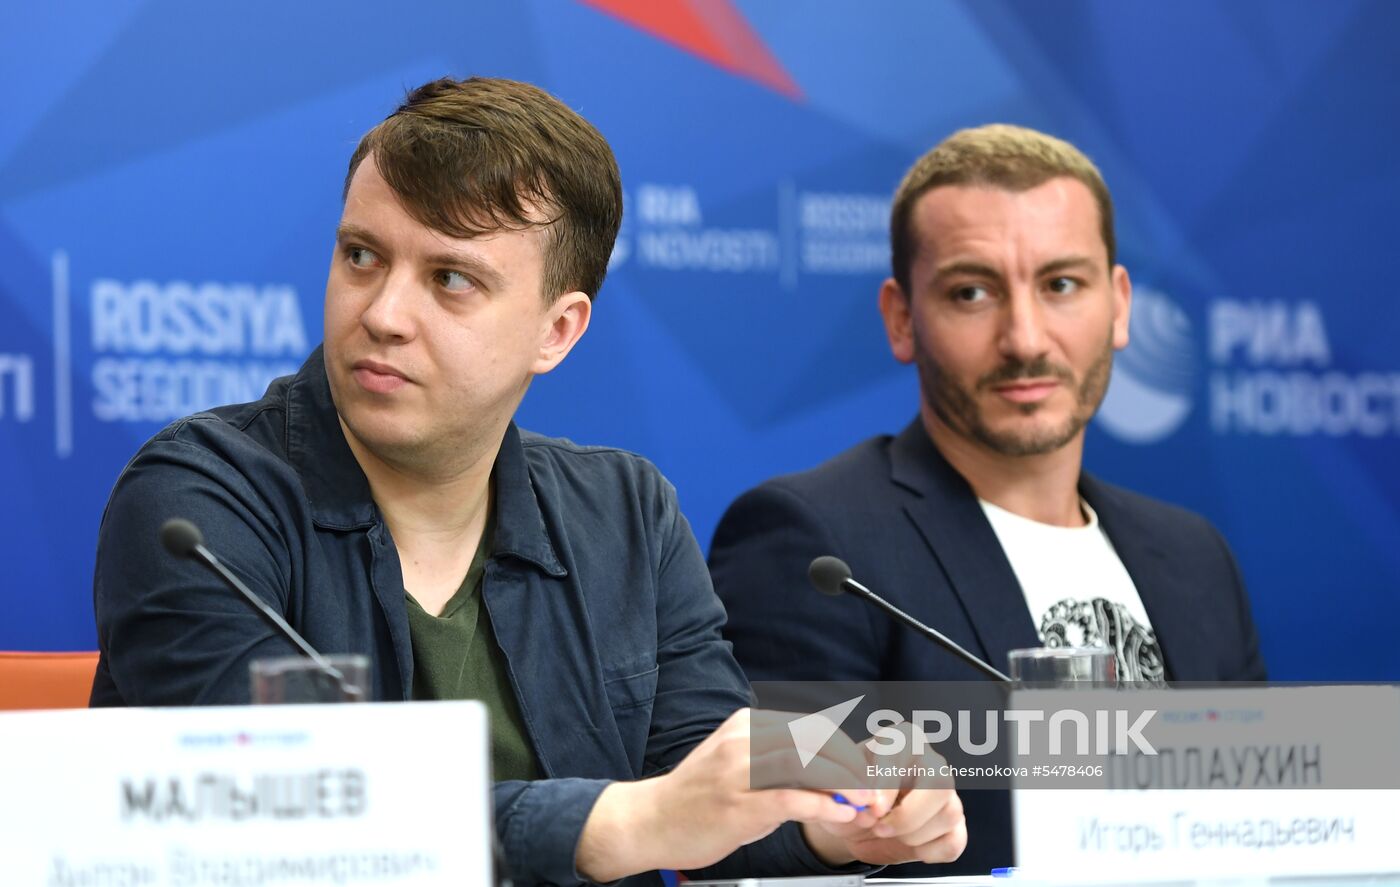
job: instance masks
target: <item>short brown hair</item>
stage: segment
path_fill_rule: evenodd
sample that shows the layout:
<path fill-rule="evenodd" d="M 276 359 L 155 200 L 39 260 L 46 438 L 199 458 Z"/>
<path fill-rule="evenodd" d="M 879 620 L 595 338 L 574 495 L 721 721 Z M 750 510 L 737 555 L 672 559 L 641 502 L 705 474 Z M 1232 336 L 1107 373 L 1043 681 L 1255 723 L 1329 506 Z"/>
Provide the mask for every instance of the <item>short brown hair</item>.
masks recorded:
<path fill-rule="evenodd" d="M 912 222 L 913 208 L 922 196 L 937 187 L 948 185 L 988 186 L 1015 192 L 1025 191 L 1061 176 L 1077 179 L 1089 189 L 1099 207 L 1101 235 L 1107 251 L 1109 268 L 1114 266 L 1116 255 L 1112 200 L 1101 174 L 1089 158 L 1068 142 L 1028 128 L 1004 124 L 994 124 L 957 131 L 918 160 L 905 176 L 896 192 L 891 211 L 891 252 L 893 276 L 907 295 L 910 289 L 909 273 L 918 246 Z"/>
<path fill-rule="evenodd" d="M 344 199 L 358 165 L 372 152 L 378 170 L 415 220 L 451 237 L 470 238 L 505 228 L 547 227 L 543 282 L 547 300 L 576 289 L 594 297 L 602 284 L 623 213 L 620 174 L 609 144 L 593 126 L 548 93 L 532 85 L 510 80 L 474 77 L 466 80 L 440 79 L 414 89 L 396 111 L 362 138 L 350 161 L 343 193 Z"/>

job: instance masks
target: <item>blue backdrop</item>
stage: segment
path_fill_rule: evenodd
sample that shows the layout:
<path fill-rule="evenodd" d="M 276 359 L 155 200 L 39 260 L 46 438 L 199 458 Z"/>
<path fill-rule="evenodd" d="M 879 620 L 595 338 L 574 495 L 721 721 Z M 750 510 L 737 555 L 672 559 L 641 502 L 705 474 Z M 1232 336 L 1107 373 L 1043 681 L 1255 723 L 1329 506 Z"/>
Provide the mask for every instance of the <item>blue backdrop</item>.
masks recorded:
<path fill-rule="evenodd" d="M 345 163 L 359 135 L 393 109 L 405 88 L 447 73 L 507 76 L 539 83 L 591 119 L 614 144 L 624 176 L 628 219 L 590 333 L 562 369 L 534 384 L 521 423 L 542 432 L 633 449 L 654 459 L 675 483 L 702 545 L 734 495 L 771 474 L 807 467 L 870 434 L 900 429 L 916 411 L 916 378 L 889 356 L 874 305 L 886 269 L 888 197 L 911 160 L 956 127 L 1000 120 L 1032 125 L 1076 142 L 1100 164 L 1118 202 L 1120 251 L 1138 286 L 1132 345 L 1120 358 L 1108 400 L 1090 432 L 1087 464 L 1101 476 L 1205 512 L 1230 538 L 1250 585 L 1265 652 L 1278 678 L 1400 678 L 1400 648 L 1375 634 L 1400 616 L 1399 313 L 1394 306 L 1399 168 L 1400 4 L 1354 0 L 1166 3 L 703 0 L 557 0 L 419 3 L 398 11 L 360 0 L 192 4 L 170 0 L 115 0 L 102 4 L 22 4 L 0 37 L 0 649 L 92 648 L 92 552 L 104 499 L 127 457 L 169 419 L 213 403 L 256 398 L 269 378 L 296 366 L 321 337 L 321 298 Z"/>

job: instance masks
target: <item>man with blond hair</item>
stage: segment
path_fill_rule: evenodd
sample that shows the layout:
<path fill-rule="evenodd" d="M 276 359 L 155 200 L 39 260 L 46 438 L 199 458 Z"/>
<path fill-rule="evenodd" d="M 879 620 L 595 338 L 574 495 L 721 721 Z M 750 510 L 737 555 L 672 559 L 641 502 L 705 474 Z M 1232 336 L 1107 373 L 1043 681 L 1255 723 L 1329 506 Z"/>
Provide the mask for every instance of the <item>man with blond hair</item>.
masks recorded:
<path fill-rule="evenodd" d="M 848 561 L 856 578 L 998 668 L 1006 668 L 1008 650 L 1040 646 L 1101 646 L 1113 650 L 1122 681 L 1263 680 L 1265 673 L 1241 576 L 1221 534 L 1195 514 L 1099 481 L 1082 469 L 1085 429 L 1107 390 L 1114 351 L 1127 345 L 1132 291 L 1127 269 L 1117 263 L 1111 196 L 1097 168 L 1078 148 L 1022 126 L 993 125 L 957 132 L 920 159 L 898 187 L 891 213 L 892 275 L 879 289 L 879 308 L 894 358 L 916 365 L 921 394 L 917 418 L 899 434 L 874 437 L 811 470 L 770 480 L 736 500 L 717 527 L 710 558 L 712 577 L 729 614 L 726 635 L 751 680 L 976 680 L 978 673 L 856 599 L 818 597 L 805 576 L 812 558 L 831 554 Z M 1012 864 L 1008 802 L 1003 792 L 965 792 L 970 840 L 954 871 L 981 872 Z"/>
<path fill-rule="evenodd" d="M 92 696 L 94 706 L 247 703 L 249 663 L 297 651 L 211 576 L 160 551 L 156 530 L 171 516 L 193 520 L 233 571 L 319 650 L 371 657 L 370 695 L 377 700 L 479 698 L 490 711 L 496 830 L 517 884 L 659 883 L 658 868 L 696 869 L 720 876 L 868 871 L 870 863 L 956 858 L 965 840 L 960 802 L 952 790 L 852 792 L 849 805 L 819 790 L 750 788 L 748 686 L 719 632 L 724 616 L 673 488 L 650 463 L 630 453 L 533 435 L 517 428 L 512 418 L 532 379 L 557 367 L 587 330 L 623 212 L 619 174 L 611 149 L 597 130 L 553 97 L 526 83 L 476 78 L 426 83 L 364 138 L 350 160 L 325 292 L 325 340 L 296 375 L 276 380 L 259 402 L 222 407 L 177 421 L 144 445 L 116 482 L 100 531 L 94 595 L 102 656 Z M 864 764 L 850 743 L 823 753 L 823 766 L 847 770 Z M 430 792 L 435 771 L 461 762 L 423 760 L 422 783 Z"/>

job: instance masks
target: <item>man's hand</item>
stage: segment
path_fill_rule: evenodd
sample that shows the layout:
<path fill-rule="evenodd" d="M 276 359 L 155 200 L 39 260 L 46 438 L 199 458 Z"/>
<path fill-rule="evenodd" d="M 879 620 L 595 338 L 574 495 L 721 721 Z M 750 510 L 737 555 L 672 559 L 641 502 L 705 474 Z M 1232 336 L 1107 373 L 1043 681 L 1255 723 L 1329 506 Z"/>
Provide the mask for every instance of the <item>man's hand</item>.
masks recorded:
<path fill-rule="evenodd" d="M 762 743 L 751 743 L 749 709 L 742 709 L 730 717 L 670 772 L 647 780 L 614 783 L 601 793 L 582 831 L 576 858 L 577 870 L 590 880 L 605 881 L 659 868 L 691 869 L 713 864 L 744 845 L 763 838 L 790 819 L 834 828 L 851 827 L 853 836 L 865 835 L 894 801 L 894 791 L 858 789 L 843 793 L 853 804 L 870 807 L 864 813 L 835 801 L 830 793 L 796 788 L 751 789 L 750 761 L 766 754 Z M 809 784 L 858 785 L 865 765 L 864 756 L 842 735 L 804 770 Z M 913 811 L 895 822 L 897 827 L 907 819 L 929 820 Z M 872 853 L 886 839 L 873 837 Z"/>
<path fill-rule="evenodd" d="M 816 854 L 829 864 L 837 865 L 856 860 L 881 865 L 915 862 L 935 863 L 955 861 L 967 846 L 967 829 L 961 800 L 953 789 L 951 779 L 934 777 L 916 777 L 904 780 L 898 787 L 898 797 L 891 810 L 868 827 L 863 820 L 844 823 L 803 823 L 804 836 Z M 913 741 L 914 727 L 906 722 L 892 727 L 905 734 L 904 752 L 898 756 L 875 755 L 867 745 L 863 747 L 869 762 L 909 772 L 937 773 L 946 760 L 930 748 L 916 755 L 912 749 L 924 746 Z"/>
<path fill-rule="evenodd" d="M 828 864 L 839 865 L 857 860 L 878 865 L 885 865 L 919 861 L 929 863 L 949 862 L 957 859 L 966 847 L 967 831 L 961 800 L 953 789 L 912 789 L 901 793 L 893 810 L 871 827 L 864 827 L 851 823 L 804 822 L 803 834 L 815 853 Z"/>

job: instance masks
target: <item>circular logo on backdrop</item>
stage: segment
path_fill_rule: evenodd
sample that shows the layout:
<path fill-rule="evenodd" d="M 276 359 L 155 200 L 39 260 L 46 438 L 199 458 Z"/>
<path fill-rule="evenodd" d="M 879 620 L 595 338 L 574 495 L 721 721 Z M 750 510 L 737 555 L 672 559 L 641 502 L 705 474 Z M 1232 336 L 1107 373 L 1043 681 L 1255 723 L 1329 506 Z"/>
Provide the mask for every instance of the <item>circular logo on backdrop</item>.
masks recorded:
<path fill-rule="evenodd" d="M 1133 296 L 1129 344 L 1115 359 L 1110 385 L 1095 419 L 1104 430 L 1126 443 L 1149 444 L 1164 439 L 1179 428 L 1191 411 L 1197 361 L 1190 321 L 1184 311 L 1163 293 L 1149 289 L 1136 288 Z"/>

